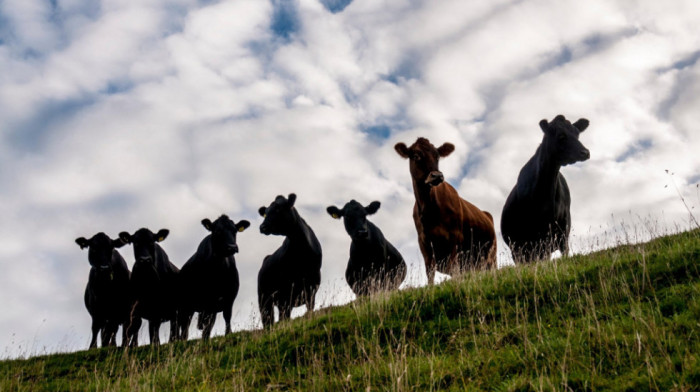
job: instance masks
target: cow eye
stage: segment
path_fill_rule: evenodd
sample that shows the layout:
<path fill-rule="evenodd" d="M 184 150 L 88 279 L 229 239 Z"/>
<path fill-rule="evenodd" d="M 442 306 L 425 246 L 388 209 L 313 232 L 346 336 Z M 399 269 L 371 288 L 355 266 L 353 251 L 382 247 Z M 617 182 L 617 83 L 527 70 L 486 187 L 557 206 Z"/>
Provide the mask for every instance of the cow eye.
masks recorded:
<path fill-rule="evenodd" d="M 413 159 L 417 161 L 421 160 L 422 159 L 422 155 L 420 153 L 416 153 L 413 155 Z"/>

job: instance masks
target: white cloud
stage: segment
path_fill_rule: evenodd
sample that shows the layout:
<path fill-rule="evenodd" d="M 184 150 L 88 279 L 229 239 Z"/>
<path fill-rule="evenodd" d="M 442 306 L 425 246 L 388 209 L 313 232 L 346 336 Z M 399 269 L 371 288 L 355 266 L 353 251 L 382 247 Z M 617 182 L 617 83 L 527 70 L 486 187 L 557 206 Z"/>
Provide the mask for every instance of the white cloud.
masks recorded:
<path fill-rule="evenodd" d="M 0 157 L 1 267 L 0 298 L 11 305 L 3 316 L 0 345 L 13 355 L 86 348 L 89 337 L 89 319 L 81 300 L 89 269 L 85 254 L 72 240 L 102 231 L 114 236 L 121 230 L 169 228 L 172 233 L 163 245 L 175 264 L 181 267 L 207 232 L 198 222 L 224 214 L 251 221 L 252 227 L 239 235 L 241 289 L 233 311 L 237 328 L 254 328 L 258 325 L 254 284 L 263 258 L 281 244 L 282 238 L 261 236 L 257 209 L 279 194 L 298 193 L 298 210 L 317 233 L 324 250 L 323 278 L 318 303 L 324 306 L 350 301 L 353 297 L 343 278 L 350 243 L 342 225 L 328 216 L 324 207 L 355 199 L 363 203 L 380 200 L 382 208 L 371 218 L 402 252 L 409 265 L 409 285 L 422 285 L 425 276 L 411 216 L 413 197 L 407 162 L 396 154 L 392 145 L 424 136 L 436 144 L 453 142 L 457 149 L 440 167 L 462 196 L 493 214 L 499 232 L 501 208 L 522 166 L 534 152 L 542 137 L 538 122 L 560 114 L 592 121 L 580 140 L 591 150 L 591 160 L 562 169 L 572 191 L 572 248 L 578 252 L 614 243 L 600 238 L 624 221 L 665 230 L 688 226 L 687 212 L 675 190 L 675 185 L 691 206 L 700 205 L 695 185 L 700 179 L 699 136 L 695 129 L 700 85 L 698 7 L 692 2 L 567 2 L 383 1 L 357 0 L 335 15 L 314 0 L 289 2 L 297 29 L 285 39 L 271 29 L 276 3 L 252 0 L 208 3 L 110 0 L 97 9 L 89 1 L 58 1 L 54 12 L 41 2 L 2 3 L 0 18 L 10 21 L 0 32 Z M 499 265 L 510 262 L 504 243 L 499 243 Z M 121 251 L 131 265 L 130 247 Z"/>

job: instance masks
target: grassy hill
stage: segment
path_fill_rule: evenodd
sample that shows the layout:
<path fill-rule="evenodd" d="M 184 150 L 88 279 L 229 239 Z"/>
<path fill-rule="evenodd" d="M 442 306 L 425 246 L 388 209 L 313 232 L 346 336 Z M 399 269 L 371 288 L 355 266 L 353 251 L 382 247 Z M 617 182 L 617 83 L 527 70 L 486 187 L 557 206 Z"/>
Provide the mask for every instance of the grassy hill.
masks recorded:
<path fill-rule="evenodd" d="M 205 343 L 195 341 L 129 350 L 103 349 L 0 362 L 0 390 L 174 390 L 434 390 L 438 389 L 510 391 L 557 390 L 687 391 L 700 389 L 700 229 L 635 245 L 627 245 L 583 256 L 577 256 L 529 266 L 468 274 L 433 287 L 411 289 L 325 310 L 274 327 L 271 331 L 240 332 Z"/>

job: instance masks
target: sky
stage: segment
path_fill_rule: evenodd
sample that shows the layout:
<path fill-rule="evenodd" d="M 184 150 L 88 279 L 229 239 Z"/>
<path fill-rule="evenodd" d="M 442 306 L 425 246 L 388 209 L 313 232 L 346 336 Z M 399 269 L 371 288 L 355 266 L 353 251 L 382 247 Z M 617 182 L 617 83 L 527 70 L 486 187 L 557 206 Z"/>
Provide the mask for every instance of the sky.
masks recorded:
<path fill-rule="evenodd" d="M 0 323 L 0 359 L 87 349 L 90 339 L 90 318 L 82 301 L 89 270 L 87 255 L 73 240 L 102 231 L 115 238 L 120 231 L 169 228 L 171 234 L 161 245 L 178 267 L 187 260 L 207 233 L 199 221 L 226 213 L 235 221 L 249 219 L 252 228 L 238 235 L 241 287 L 233 309 L 235 330 L 261 328 L 256 297 L 257 274 L 263 259 L 281 244 L 282 237 L 260 235 L 258 209 L 281 194 L 297 193 L 296 209 L 316 232 L 323 248 L 322 282 L 316 300 L 318 308 L 346 303 L 355 299 L 344 279 L 350 241 L 341 223 L 328 217 L 325 208 L 355 199 L 366 205 L 377 199 L 383 204 L 371 219 L 401 252 L 410 267 L 404 287 L 425 285 L 426 277 L 411 216 L 414 199 L 407 163 L 392 148 L 397 142 L 412 143 L 421 135 L 436 145 L 452 142 L 457 150 L 440 162 L 441 171 L 464 199 L 493 214 L 499 236 L 499 265 L 504 268 L 513 263 L 500 235 L 500 212 L 521 168 L 534 153 L 542 138 L 538 122 L 562 114 L 572 121 L 587 117 L 591 125 L 579 138 L 591 152 L 591 160 L 562 168 L 572 193 L 571 253 L 584 253 L 615 244 L 693 228 L 700 217 L 700 109 L 700 4 L 695 0 L 655 1 L 493 0 L 0 0 Z M 131 246 L 120 250 L 130 267 L 134 262 Z M 220 315 L 213 334 L 224 332 Z"/>

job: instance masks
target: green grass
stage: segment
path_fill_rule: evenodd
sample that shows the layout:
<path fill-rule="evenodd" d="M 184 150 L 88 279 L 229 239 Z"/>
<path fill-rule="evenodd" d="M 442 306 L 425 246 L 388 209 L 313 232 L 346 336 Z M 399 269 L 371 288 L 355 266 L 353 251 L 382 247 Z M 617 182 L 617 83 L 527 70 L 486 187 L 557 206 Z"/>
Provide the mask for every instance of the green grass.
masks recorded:
<path fill-rule="evenodd" d="M 412 289 L 358 301 L 346 306 L 327 309 L 276 326 L 270 331 L 242 332 L 204 342 L 195 341 L 134 349 L 102 349 L 0 362 L 0 390 L 200 390 L 336 390 L 422 390 L 547 391 L 551 390 L 676 391 L 700 390 L 700 229 L 635 245 L 626 245 L 603 251 L 526 266 L 467 274 L 436 286 Z"/>

